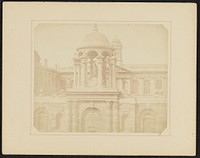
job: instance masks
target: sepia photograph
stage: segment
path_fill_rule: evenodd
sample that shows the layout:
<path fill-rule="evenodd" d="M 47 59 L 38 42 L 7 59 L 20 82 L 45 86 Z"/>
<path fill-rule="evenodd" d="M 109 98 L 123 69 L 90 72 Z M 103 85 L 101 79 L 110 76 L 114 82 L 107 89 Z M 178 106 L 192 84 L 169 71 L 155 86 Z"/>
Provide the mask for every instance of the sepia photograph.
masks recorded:
<path fill-rule="evenodd" d="M 50 23 L 40 22 L 34 29 L 34 81 L 34 106 L 33 110 L 34 122 L 34 129 L 40 132 L 53 132 L 110 133 L 154 133 L 161 134 L 167 127 L 168 97 L 168 67 L 169 45 L 169 30 L 163 24 L 133 23 L 99 23 L 95 24 L 91 23 Z"/>

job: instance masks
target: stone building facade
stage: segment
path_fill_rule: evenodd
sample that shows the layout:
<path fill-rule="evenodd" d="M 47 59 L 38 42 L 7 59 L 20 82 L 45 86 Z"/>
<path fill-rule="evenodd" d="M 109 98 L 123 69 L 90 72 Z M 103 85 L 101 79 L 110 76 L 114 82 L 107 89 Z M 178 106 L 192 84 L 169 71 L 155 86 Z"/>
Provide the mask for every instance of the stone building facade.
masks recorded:
<path fill-rule="evenodd" d="M 96 27 L 92 32 L 85 36 L 81 45 L 77 49 L 73 59 L 74 63 L 74 67 L 51 69 L 44 65 L 40 65 L 40 56 L 36 53 L 35 61 L 34 110 L 33 120 L 34 128 L 39 132 L 71 132 L 80 133 L 78 132 L 116 133 L 120 132 L 125 133 L 162 133 L 167 127 L 167 86 L 168 76 L 167 65 L 129 65 L 123 64 L 122 55 L 122 45 L 119 39 L 116 38 L 110 43 L 104 34 L 100 33 Z M 39 72 L 44 75 L 42 79 L 40 78 Z"/>

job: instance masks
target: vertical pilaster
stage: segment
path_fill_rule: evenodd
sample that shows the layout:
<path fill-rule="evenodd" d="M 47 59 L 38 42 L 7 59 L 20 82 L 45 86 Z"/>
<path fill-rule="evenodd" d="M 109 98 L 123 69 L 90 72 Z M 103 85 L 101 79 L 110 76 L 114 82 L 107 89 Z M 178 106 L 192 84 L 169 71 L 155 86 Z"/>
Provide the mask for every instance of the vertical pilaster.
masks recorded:
<path fill-rule="evenodd" d="M 115 64 L 113 64 L 112 67 L 112 77 L 113 75 L 112 79 L 112 83 L 114 84 L 112 84 L 114 89 L 116 86 L 116 77 Z"/>
<path fill-rule="evenodd" d="M 83 57 L 82 56 L 81 63 L 81 87 L 86 87 L 87 85 L 87 58 Z"/>
<path fill-rule="evenodd" d="M 90 73 L 90 80 L 92 80 L 93 76 L 93 62 L 92 58 L 89 62 L 89 66 L 90 70 L 89 69 Z"/>
<path fill-rule="evenodd" d="M 74 85 L 72 86 L 77 87 L 77 66 L 78 65 L 74 64 Z"/>
<path fill-rule="evenodd" d="M 72 101 L 68 101 L 67 103 L 66 110 L 66 118 L 67 130 L 68 132 L 72 132 Z"/>
<path fill-rule="evenodd" d="M 98 87 L 102 87 L 102 82 L 103 84 L 102 80 L 103 82 L 103 74 L 102 76 L 103 72 L 103 66 L 102 68 L 103 64 L 102 57 L 103 59 L 102 55 L 98 55 L 97 59 L 98 67 Z"/>
<path fill-rule="evenodd" d="M 78 79 L 77 78 L 78 82 L 77 85 L 78 83 L 77 87 L 80 87 L 81 85 L 81 66 L 79 61 L 78 66 L 78 73 L 77 77 Z"/>
<path fill-rule="evenodd" d="M 119 103 L 118 102 L 114 102 L 113 105 L 113 132 L 119 132 Z"/>
<path fill-rule="evenodd" d="M 110 122 L 110 129 L 109 127 L 110 132 L 113 132 L 113 102 L 111 100 L 110 104 L 109 108 L 110 106 L 110 119 L 109 124 Z"/>
<path fill-rule="evenodd" d="M 111 119 L 111 109 L 110 102 L 105 101 L 105 104 L 107 104 L 106 113 L 105 122 L 105 126 L 106 132 L 109 132 L 107 133 L 112 132 L 111 127 L 111 122 L 112 124 Z"/>
<path fill-rule="evenodd" d="M 139 80 L 139 86 L 138 91 L 139 89 L 139 95 L 143 95 L 144 93 L 144 80 L 145 79 L 141 78 Z"/>
<path fill-rule="evenodd" d="M 139 106 L 136 102 L 135 104 L 135 132 L 138 133 L 139 131 Z"/>
<path fill-rule="evenodd" d="M 136 117 L 135 112 L 136 108 L 135 110 L 135 104 L 130 104 L 130 126 L 131 124 L 130 128 L 130 132 L 135 132 L 136 128 L 136 123 L 135 125 Z"/>
<path fill-rule="evenodd" d="M 155 82 L 154 78 L 151 78 L 150 83 L 150 94 L 153 95 L 155 94 Z"/>
<path fill-rule="evenodd" d="M 113 64 L 109 63 L 109 87 L 112 87 L 112 65 Z"/>
<path fill-rule="evenodd" d="M 167 80 L 164 78 L 162 78 L 162 88 L 161 88 L 163 92 L 163 95 L 167 95 Z"/>
<path fill-rule="evenodd" d="M 110 59 L 111 69 L 112 70 L 111 73 L 111 80 L 112 84 L 111 84 L 114 89 L 116 86 L 116 72 L 115 68 L 116 64 L 116 60 L 115 57 L 111 57 Z"/>
<path fill-rule="evenodd" d="M 79 71 L 80 59 L 78 58 L 74 58 L 74 83 L 73 87 L 78 87 L 79 77 Z"/>
<path fill-rule="evenodd" d="M 79 108 L 77 102 L 73 102 L 72 107 L 72 131 L 75 132 L 79 132 Z"/>
<path fill-rule="evenodd" d="M 130 91 L 131 89 L 130 85 L 131 87 L 131 82 L 129 78 L 127 81 L 127 93 L 130 94 L 132 92 Z"/>

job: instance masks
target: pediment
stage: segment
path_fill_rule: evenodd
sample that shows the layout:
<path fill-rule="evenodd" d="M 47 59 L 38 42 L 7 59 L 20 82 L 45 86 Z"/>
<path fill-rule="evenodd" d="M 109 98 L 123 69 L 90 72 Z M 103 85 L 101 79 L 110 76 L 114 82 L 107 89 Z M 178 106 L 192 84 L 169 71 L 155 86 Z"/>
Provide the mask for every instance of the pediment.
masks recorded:
<path fill-rule="evenodd" d="M 132 72 L 126 68 L 125 68 L 121 66 L 116 66 L 116 72 Z"/>

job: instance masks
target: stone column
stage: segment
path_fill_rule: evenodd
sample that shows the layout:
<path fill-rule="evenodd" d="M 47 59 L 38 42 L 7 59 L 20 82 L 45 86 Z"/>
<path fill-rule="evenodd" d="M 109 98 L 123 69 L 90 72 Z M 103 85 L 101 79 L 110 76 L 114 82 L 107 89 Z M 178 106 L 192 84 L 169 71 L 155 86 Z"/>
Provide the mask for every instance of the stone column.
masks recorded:
<path fill-rule="evenodd" d="M 81 63 L 81 87 L 86 87 L 87 85 L 87 58 L 83 57 L 82 56 Z"/>
<path fill-rule="evenodd" d="M 162 78 L 162 88 L 161 88 L 163 92 L 163 95 L 167 95 L 167 89 L 168 91 L 167 86 L 167 82 L 166 78 Z"/>
<path fill-rule="evenodd" d="M 112 81 L 113 85 L 112 83 L 114 89 L 116 86 L 116 74 L 115 67 L 115 63 L 111 66 L 113 67 L 112 70 Z M 115 61 L 114 60 L 114 62 L 115 62 Z"/>
<path fill-rule="evenodd" d="M 112 87 L 112 65 L 113 64 L 109 63 L 109 87 Z"/>
<path fill-rule="evenodd" d="M 113 132 L 119 132 L 119 103 L 118 102 L 114 102 L 113 105 Z"/>
<path fill-rule="evenodd" d="M 77 81 L 78 83 L 77 82 L 77 87 L 80 87 L 81 85 L 81 65 L 79 61 L 78 66 L 78 70 Z"/>
<path fill-rule="evenodd" d="M 90 59 L 89 64 L 90 71 L 89 69 L 90 73 L 90 80 L 92 80 L 93 76 L 93 59 Z"/>
<path fill-rule="evenodd" d="M 79 132 L 79 108 L 77 102 L 73 102 L 72 107 L 72 131 L 75 132 Z"/>
<path fill-rule="evenodd" d="M 113 132 L 113 102 L 112 100 L 109 104 L 109 120 L 110 118 L 109 123 L 109 132 Z"/>
<path fill-rule="evenodd" d="M 145 79 L 141 78 L 137 81 L 139 81 L 139 86 L 138 91 L 139 89 L 139 95 L 143 95 L 144 93 L 144 80 Z"/>
<path fill-rule="evenodd" d="M 127 79 L 127 93 L 130 94 L 131 92 L 131 83 L 130 79 Z"/>
<path fill-rule="evenodd" d="M 67 127 L 67 132 L 72 132 L 72 101 L 68 101 L 66 105 L 66 122 L 67 126 L 66 129 Z"/>
<path fill-rule="evenodd" d="M 107 105 L 106 107 L 106 111 L 105 115 L 106 113 L 105 120 L 105 126 L 106 132 L 110 133 L 111 132 L 113 131 L 111 129 L 112 125 L 111 127 L 112 122 L 111 117 L 111 113 L 112 109 L 111 111 L 111 106 L 109 101 L 107 101 L 103 102 Z"/>
<path fill-rule="evenodd" d="M 74 64 L 74 87 L 77 87 L 77 66 L 78 65 Z"/>
<path fill-rule="evenodd" d="M 136 119 L 135 110 L 136 112 L 135 105 L 136 104 L 131 104 L 130 107 L 130 126 L 131 124 L 130 128 L 130 132 L 135 132 L 136 128 L 136 124 L 135 123 Z"/>
<path fill-rule="evenodd" d="M 116 86 L 116 70 L 115 72 L 116 61 L 115 57 L 111 57 L 113 58 L 110 58 L 110 61 L 112 69 L 112 87 L 115 88 Z"/>
<path fill-rule="evenodd" d="M 99 54 L 97 58 L 98 70 L 98 87 L 102 87 L 103 79 L 103 71 L 102 73 L 103 70 L 103 66 L 102 68 L 103 64 L 102 58 L 103 58 L 101 54 Z"/>
<path fill-rule="evenodd" d="M 138 133 L 139 131 L 139 105 L 136 101 L 135 106 L 135 132 Z"/>
<path fill-rule="evenodd" d="M 74 87 L 77 87 L 78 85 L 78 76 L 79 72 L 78 71 L 78 67 L 80 62 L 79 58 L 74 58 Z"/>

